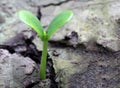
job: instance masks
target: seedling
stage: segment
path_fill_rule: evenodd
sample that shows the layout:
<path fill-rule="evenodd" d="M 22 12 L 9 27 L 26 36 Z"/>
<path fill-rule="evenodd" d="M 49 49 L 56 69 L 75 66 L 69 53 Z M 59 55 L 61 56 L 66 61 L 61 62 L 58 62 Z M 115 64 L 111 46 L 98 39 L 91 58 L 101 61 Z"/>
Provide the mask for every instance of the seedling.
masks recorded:
<path fill-rule="evenodd" d="M 47 55 L 48 41 L 55 32 L 56 31 L 71 19 L 73 15 L 72 11 L 67 10 L 65 11 L 64 11 L 55 17 L 52 21 L 48 27 L 46 31 L 45 31 L 40 22 L 35 15 L 34 15 L 30 12 L 28 11 L 22 10 L 18 12 L 18 15 L 21 21 L 22 21 L 31 27 L 38 35 L 42 41 L 43 43 L 43 50 L 41 59 L 40 70 L 40 79 L 42 80 L 46 79 L 46 63 Z"/>

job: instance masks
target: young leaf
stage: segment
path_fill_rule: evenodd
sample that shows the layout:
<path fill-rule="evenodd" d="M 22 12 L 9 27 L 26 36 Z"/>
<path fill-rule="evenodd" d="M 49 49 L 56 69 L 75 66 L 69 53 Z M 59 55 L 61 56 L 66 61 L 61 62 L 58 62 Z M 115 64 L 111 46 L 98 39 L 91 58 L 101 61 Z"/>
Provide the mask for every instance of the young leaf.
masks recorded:
<path fill-rule="evenodd" d="M 72 11 L 67 10 L 65 11 L 64 11 L 55 17 L 52 21 L 47 30 L 47 39 L 49 39 L 53 33 L 54 33 L 61 27 L 71 19 L 73 15 Z"/>
<path fill-rule="evenodd" d="M 43 31 L 44 31 L 42 26 L 40 22 L 35 15 L 34 15 L 30 12 L 28 11 L 22 10 L 18 12 L 18 15 L 21 21 L 22 21 L 28 25 L 32 28 L 33 28 L 36 33 L 37 31 L 37 34 L 41 37 L 39 38 L 43 39 Z"/>

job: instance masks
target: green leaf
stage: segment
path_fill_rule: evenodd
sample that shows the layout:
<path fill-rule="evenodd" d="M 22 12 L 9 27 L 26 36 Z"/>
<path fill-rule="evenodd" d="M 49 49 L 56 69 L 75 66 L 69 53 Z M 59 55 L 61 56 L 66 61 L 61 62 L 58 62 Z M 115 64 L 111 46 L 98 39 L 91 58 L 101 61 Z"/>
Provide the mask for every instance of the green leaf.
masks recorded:
<path fill-rule="evenodd" d="M 22 10 L 18 12 L 18 15 L 21 21 L 22 21 L 28 25 L 32 28 L 33 28 L 36 33 L 37 31 L 37 34 L 41 37 L 39 38 L 43 39 L 43 31 L 44 31 L 42 26 L 40 22 L 35 15 L 34 16 L 31 12 L 24 10 Z"/>
<path fill-rule="evenodd" d="M 49 39 L 53 34 L 54 33 L 61 27 L 71 19 L 73 15 L 73 12 L 68 10 L 64 11 L 55 17 L 50 24 L 47 30 L 47 39 Z"/>

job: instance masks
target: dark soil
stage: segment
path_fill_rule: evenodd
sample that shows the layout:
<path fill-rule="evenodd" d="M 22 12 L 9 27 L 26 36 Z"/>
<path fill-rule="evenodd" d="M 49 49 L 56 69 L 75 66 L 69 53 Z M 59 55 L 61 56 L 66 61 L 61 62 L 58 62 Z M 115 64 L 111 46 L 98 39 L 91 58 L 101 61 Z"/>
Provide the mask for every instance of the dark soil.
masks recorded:
<path fill-rule="evenodd" d="M 75 63 L 76 68 L 77 67 L 81 64 L 81 66 L 83 65 L 84 70 L 83 70 L 72 75 L 71 75 L 67 84 L 68 84 L 68 88 L 120 88 L 120 51 L 114 52 L 110 50 L 105 48 L 101 45 L 96 44 L 94 47 L 88 50 L 86 46 L 84 45 L 77 45 L 76 48 L 74 48 L 71 46 L 66 45 L 60 42 L 56 42 L 50 41 L 51 45 L 51 47 L 56 47 L 58 49 L 63 49 L 67 48 L 67 53 L 71 53 L 72 52 L 76 53 L 82 57 L 84 59 L 80 62 L 82 63 Z M 87 64 L 85 68 L 84 65 L 84 64 Z"/>
<path fill-rule="evenodd" d="M 89 55 L 89 59 L 91 59 L 91 60 L 88 61 L 89 64 L 85 71 L 81 73 L 82 72 L 77 73 L 72 75 L 69 82 L 70 82 L 69 88 L 120 88 L 119 86 L 120 82 L 120 63 L 119 65 L 120 61 L 120 52 L 111 53 L 111 52 L 102 53 L 98 52 L 88 52 L 82 51 L 84 52 L 78 52 L 82 55 L 83 54 L 84 56 L 84 58 L 87 62 L 88 58 Z M 95 58 L 93 59 L 90 58 Z"/>

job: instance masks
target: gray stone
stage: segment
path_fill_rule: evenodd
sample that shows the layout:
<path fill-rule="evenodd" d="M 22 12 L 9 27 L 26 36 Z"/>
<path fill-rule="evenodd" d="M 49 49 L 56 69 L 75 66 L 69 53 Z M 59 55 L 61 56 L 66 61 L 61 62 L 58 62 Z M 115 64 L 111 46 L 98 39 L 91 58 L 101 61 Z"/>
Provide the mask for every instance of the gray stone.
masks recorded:
<path fill-rule="evenodd" d="M 17 35 L 17 33 L 19 33 L 26 30 L 29 30 L 27 25 L 26 25 L 18 19 L 17 12 L 22 9 L 26 9 L 32 11 L 33 13 L 37 13 L 37 7 L 35 7 L 31 6 L 28 2 L 30 1 L 28 0 L 25 1 L 25 0 L 18 1 L 14 0 L 12 2 L 9 0 L 3 0 L 5 1 L 0 1 L 0 11 L 2 15 L 5 19 L 5 20 L 4 24 L 1 24 L 0 27 L 0 44 L 2 44 L 11 38 Z"/>
<path fill-rule="evenodd" d="M 20 55 L 16 54 L 10 54 L 7 50 L 1 49 L 0 50 L 0 88 L 23 88 L 28 85 L 30 84 L 28 83 L 35 83 L 33 82 L 39 81 L 39 83 L 32 88 L 47 88 L 47 87 L 49 88 L 51 84 L 50 82 L 52 82 L 48 79 L 42 81 L 40 81 L 39 76 L 39 70 L 37 65 L 34 61 L 27 57 L 24 57 Z"/>
<path fill-rule="evenodd" d="M 120 41 L 118 37 L 120 36 L 115 32 L 119 30 L 116 20 L 119 19 L 119 15 L 120 11 L 116 9 L 119 9 L 119 1 L 117 0 L 111 1 L 113 0 L 108 0 L 104 1 L 98 0 L 79 1 L 75 0 L 77 1 L 69 1 L 57 6 L 52 5 L 44 7 L 41 8 L 42 15 L 42 19 L 41 20 L 44 26 L 48 26 L 53 17 L 60 12 L 66 9 L 70 9 L 73 10 L 74 14 L 74 16 L 72 20 L 60 30 L 56 33 L 54 35 L 51 39 L 53 41 L 60 41 L 64 39 L 65 37 L 73 31 L 76 31 L 78 34 L 78 44 L 84 44 L 87 42 L 88 44 L 91 40 L 92 41 L 99 44 L 104 46 L 102 47 L 105 47 L 114 51 L 118 51 L 120 48 L 118 40 L 119 41 Z M 1 9 L 1 13 L 6 19 L 5 24 L 2 24 L 0 28 L 1 33 L 0 34 L 0 44 L 3 44 L 3 42 L 12 37 L 16 35 L 16 33 L 26 30 L 28 30 L 28 26 L 25 25 L 19 21 L 18 22 L 18 18 L 15 13 L 19 10 L 22 9 L 27 9 L 31 11 L 36 14 L 37 14 L 38 6 L 42 6 L 52 3 L 57 4 L 55 3 L 63 2 L 63 0 L 58 1 L 58 0 L 43 1 L 39 1 L 40 3 L 36 0 L 33 3 L 33 0 L 28 1 L 30 0 L 23 1 L 25 0 L 19 1 L 15 1 L 15 0 L 12 2 L 8 0 L 3 0 L 5 1 L 0 1 L 1 6 L 0 11 Z M 102 41 L 103 41 L 107 42 L 107 46 L 105 42 L 104 44 Z M 48 14 L 48 13 L 52 13 L 53 14 Z M 86 43 L 86 47 L 88 46 Z M 110 40 L 115 40 L 113 41 Z M 114 41 L 114 45 L 113 43 Z"/>
<path fill-rule="evenodd" d="M 4 23 L 5 22 L 5 18 L 1 15 L 0 16 L 0 24 Z"/>
<path fill-rule="evenodd" d="M 59 41 L 64 40 L 67 35 L 74 31 L 78 33 L 78 44 L 85 44 L 87 43 L 86 47 L 89 46 L 89 42 L 94 41 L 94 43 L 100 44 L 101 45 L 106 48 L 110 49 L 113 51 L 118 51 L 120 50 L 119 41 L 120 41 L 118 37 L 120 36 L 117 33 L 117 32 L 119 29 L 119 27 L 117 25 L 116 19 L 119 19 L 119 14 L 120 12 L 115 10 L 116 9 L 119 9 L 119 1 L 115 0 L 113 1 L 109 0 L 105 1 L 98 0 L 92 1 L 93 0 L 85 2 L 79 1 L 72 1 L 61 5 L 55 8 L 52 7 L 43 9 L 42 12 L 50 11 L 54 14 L 52 16 L 46 13 L 44 15 L 46 16 L 42 18 L 42 22 L 46 25 L 51 22 L 48 20 L 52 20 L 53 16 L 54 16 L 62 11 L 66 9 L 70 9 L 73 10 L 74 14 L 74 15 L 71 21 L 60 30 L 56 33 L 54 35 L 51 39 L 51 41 Z M 107 43 L 107 45 L 104 43 L 100 41 L 106 41 Z M 116 12 L 115 14 L 114 11 L 116 11 Z M 115 41 L 111 41 L 112 40 L 113 40 Z M 114 42 L 114 44 L 112 43 Z"/>
<path fill-rule="evenodd" d="M 21 55 L 14 54 L 10 54 L 7 50 L 0 49 L 0 61 L 1 59 L 0 64 L 0 68 L 1 66 L 0 73 L 0 80 L 1 78 L 0 82 L 1 80 L 0 88 L 10 87 L 11 88 L 21 88 L 25 85 L 23 85 L 23 80 L 24 82 L 26 77 L 27 78 L 29 73 L 29 75 L 34 73 L 32 72 L 35 70 L 36 66 L 35 62 L 30 59 L 31 58 L 26 57 L 26 58 L 21 56 Z M 38 78 L 40 77 L 35 77 Z"/>

